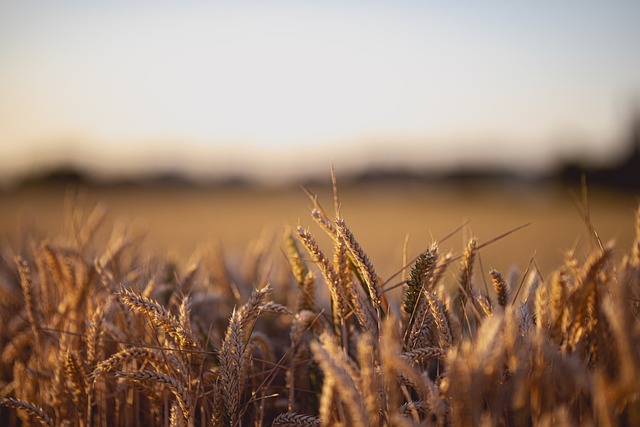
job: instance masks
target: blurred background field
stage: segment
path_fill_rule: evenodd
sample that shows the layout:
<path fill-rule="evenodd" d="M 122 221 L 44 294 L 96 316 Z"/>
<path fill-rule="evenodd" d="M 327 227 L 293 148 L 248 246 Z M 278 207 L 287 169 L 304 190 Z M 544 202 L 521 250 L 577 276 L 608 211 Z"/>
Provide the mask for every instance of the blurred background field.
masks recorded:
<path fill-rule="evenodd" d="M 562 263 L 566 252 L 573 249 L 579 258 L 595 243 L 589 236 L 582 213 L 579 187 L 550 185 L 531 188 L 504 184 L 461 185 L 387 182 L 362 184 L 346 183 L 340 186 L 341 213 L 385 280 L 402 267 L 405 240 L 409 259 L 462 226 L 460 230 L 441 243 L 442 249 L 458 256 L 471 236 L 475 236 L 481 244 L 525 224 L 529 225 L 487 246 L 480 251 L 480 262 L 486 278 L 490 268 L 495 268 L 507 275 L 514 266 L 521 274 L 531 265 L 546 278 Z M 31 235 L 55 237 L 63 233 L 64 215 L 70 208 L 64 204 L 75 194 L 75 211 L 88 213 L 96 203 L 102 203 L 109 209 L 104 229 L 126 230 L 142 238 L 145 254 L 169 258 L 184 266 L 200 256 L 214 256 L 221 247 L 230 262 L 239 262 L 259 244 L 273 245 L 269 253 L 277 263 L 284 260 L 282 235 L 299 224 L 310 228 L 329 252 L 331 247 L 309 215 L 313 204 L 301 189 L 296 187 L 270 188 L 229 186 L 208 188 L 180 185 L 168 185 L 148 187 L 133 186 L 113 188 L 97 187 L 75 191 L 64 185 L 43 185 L 0 194 L 0 236 L 14 248 L 25 247 L 24 236 Z M 602 241 L 615 240 L 621 253 L 628 250 L 635 234 L 634 221 L 638 198 L 632 193 L 594 188 L 589 193 L 590 220 Z M 318 194 L 318 200 L 329 213 L 334 209 L 330 183 L 309 185 L 309 191 Z M 399 282 L 400 275 L 390 282 Z"/>

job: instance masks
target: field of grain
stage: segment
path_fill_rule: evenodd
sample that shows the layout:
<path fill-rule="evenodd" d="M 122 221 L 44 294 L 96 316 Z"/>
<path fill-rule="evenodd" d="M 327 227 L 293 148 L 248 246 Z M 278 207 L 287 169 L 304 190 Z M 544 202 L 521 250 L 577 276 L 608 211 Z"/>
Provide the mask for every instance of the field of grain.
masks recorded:
<path fill-rule="evenodd" d="M 298 426 L 635 425 L 640 422 L 640 322 L 640 220 L 636 196 L 590 190 L 587 199 L 558 187 L 398 185 L 340 186 L 338 204 L 327 186 L 310 187 L 311 198 L 301 190 L 161 187 L 69 191 L 63 187 L 35 188 L 0 195 L 0 322 L 0 425 L 136 426 Z"/>
<path fill-rule="evenodd" d="M 506 271 L 513 266 L 525 270 L 532 258 L 543 273 L 549 273 L 563 262 L 565 252 L 574 248 L 581 254 L 591 247 L 582 212 L 580 188 L 558 187 L 533 188 L 513 187 L 488 188 L 484 186 L 460 188 L 448 185 L 346 185 L 340 189 L 341 213 L 350 224 L 365 250 L 376 263 L 383 277 L 387 277 L 402 266 L 405 238 L 408 238 L 407 252 L 410 259 L 436 241 L 465 226 L 443 244 L 443 248 L 458 254 L 471 236 L 476 236 L 480 242 L 486 242 L 524 224 L 528 226 L 482 249 L 481 258 L 486 267 Z M 87 210 L 101 202 L 108 210 L 106 230 L 115 226 L 141 236 L 151 252 L 185 262 L 205 246 L 217 245 L 234 255 L 241 255 L 250 243 L 262 239 L 273 240 L 277 247 L 285 230 L 312 224 L 309 214 L 313 205 L 302 189 L 296 187 L 284 189 L 208 189 L 173 187 L 75 190 L 60 186 L 51 188 L 38 188 L 0 195 L 0 236 L 16 243 L 24 232 L 33 229 L 45 235 L 57 235 L 63 232 L 65 201 L 74 200 L 78 211 Z M 628 248 L 634 237 L 633 217 L 638 198 L 632 194 L 592 190 L 589 195 L 590 221 L 603 240 L 615 240 L 621 248 Z M 310 189 L 326 209 L 333 209 L 331 185 L 313 185 Z"/>

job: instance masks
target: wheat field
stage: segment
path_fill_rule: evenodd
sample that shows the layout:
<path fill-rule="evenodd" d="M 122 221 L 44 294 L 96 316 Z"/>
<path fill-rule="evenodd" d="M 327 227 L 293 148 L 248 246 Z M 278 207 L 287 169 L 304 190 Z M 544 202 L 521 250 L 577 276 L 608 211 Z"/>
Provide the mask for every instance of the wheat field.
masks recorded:
<path fill-rule="evenodd" d="M 272 190 L 239 195 L 233 191 L 111 192 L 65 196 L 63 188 L 4 194 L 0 216 L 4 236 L 0 256 L 0 424 L 63 426 L 296 426 L 639 425 L 640 307 L 640 215 L 634 197 L 592 193 L 587 199 L 547 190 L 522 196 L 519 190 L 448 193 L 444 188 L 343 187 L 339 192 L 325 188 L 291 192 Z M 144 205 L 143 223 L 135 216 Z"/>

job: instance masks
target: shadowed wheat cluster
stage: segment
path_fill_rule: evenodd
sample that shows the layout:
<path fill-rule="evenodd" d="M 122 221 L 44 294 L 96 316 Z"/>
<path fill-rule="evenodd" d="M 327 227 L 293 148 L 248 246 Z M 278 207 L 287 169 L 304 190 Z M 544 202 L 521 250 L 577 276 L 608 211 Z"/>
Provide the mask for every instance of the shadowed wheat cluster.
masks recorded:
<path fill-rule="evenodd" d="M 638 236 L 628 255 L 613 257 L 613 244 L 601 244 L 597 237 L 586 260 L 568 254 L 565 264 L 547 278 L 535 271 L 506 279 L 494 269 L 484 278 L 473 266 L 482 245 L 472 238 L 459 255 L 444 252 L 436 241 L 412 262 L 402 283 L 402 302 L 388 296 L 394 284 L 382 279 L 340 213 L 336 194 L 334 215 L 327 214 L 313 197 L 312 216 L 329 243 L 323 250 L 310 230 L 300 227 L 284 236 L 284 250 L 260 243 L 248 249 L 245 260 L 228 259 L 220 249 L 203 251 L 198 261 L 185 269 L 141 251 L 135 238 L 120 232 L 105 240 L 96 238 L 106 212 L 98 207 L 84 218 L 69 214 L 69 232 L 56 239 L 28 237 L 14 248 L 3 245 L 0 260 L 0 421 L 1 425 L 88 426 L 295 426 L 640 425 L 640 322 L 640 210 L 636 218 Z"/>

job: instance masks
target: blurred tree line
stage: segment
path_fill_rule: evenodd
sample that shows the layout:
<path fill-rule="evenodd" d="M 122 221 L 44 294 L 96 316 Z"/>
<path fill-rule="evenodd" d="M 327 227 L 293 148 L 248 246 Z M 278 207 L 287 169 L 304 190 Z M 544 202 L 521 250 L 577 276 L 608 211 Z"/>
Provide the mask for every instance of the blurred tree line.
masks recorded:
<path fill-rule="evenodd" d="M 613 164 L 604 166 L 602 165 L 589 165 L 583 164 L 574 160 L 566 162 L 558 172 L 558 177 L 564 182 L 571 184 L 575 184 L 580 182 L 582 176 L 585 175 L 589 184 L 604 187 L 614 188 L 629 191 L 640 191 L 640 109 L 636 109 L 631 120 L 625 143 L 626 147 L 626 155 Z"/>

